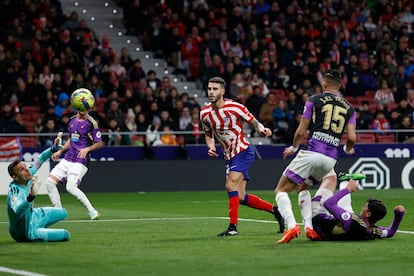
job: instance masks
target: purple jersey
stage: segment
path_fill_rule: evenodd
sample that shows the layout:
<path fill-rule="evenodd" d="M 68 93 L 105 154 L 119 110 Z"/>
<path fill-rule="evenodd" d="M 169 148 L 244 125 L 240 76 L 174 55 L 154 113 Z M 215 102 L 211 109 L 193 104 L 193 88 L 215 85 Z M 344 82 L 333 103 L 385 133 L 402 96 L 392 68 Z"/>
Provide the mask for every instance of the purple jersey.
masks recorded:
<path fill-rule="evenodd" d="M 88 115 L 87 119 L 80 119 L 76 116 L 72 117 L 68 125 L 68 129 L 70 138 L 70 144 L 69 148 L 64 157 L 67 161 L 81 163 L 87 166 L 90 160 L 90 155 L 89 153 L 85 159 L 76 157 L 80 150 L 87 147 L 91 145 L 102 141 L 101 130 L 99 129 L 97 121 L 89 115 Z"/>
<path fill-rule="evenodd" d="M 309 98 L 304 107 L 303 118 L 310 120 L 309 132 L 309 136 L 306 148 L 307 150 L 321 153 L 332 158 L 337 159 L 337 148 L 339 147 L 342 136 L 348 124 L 356 125 L 356 117 L 355 110 L 349 102 L 338 94 L 333 92 L 326 92 L 322 94 L 316 94 Z"/>
<path fill-rule="evenodd" d="M 369 228 L 366 221 L 362 217 L 357 214 L 349 212 L 338 206 L 337 204 L 340 199 L 349 193 L 348 189 L 344 189 L 339 191 L 324 202 L 324 207 L 333 215 L 323 214 L 319 214 L 312 218 L 312 222 L 315 230 L 323 240 L 371 240 L 377 238 L 388 238 L 394 236 L 398 228 L 404 214 L 404 212 L 394 211 L 394 220 L 390 227 L 386 227 L 374 225 L 372 229 Z"/>

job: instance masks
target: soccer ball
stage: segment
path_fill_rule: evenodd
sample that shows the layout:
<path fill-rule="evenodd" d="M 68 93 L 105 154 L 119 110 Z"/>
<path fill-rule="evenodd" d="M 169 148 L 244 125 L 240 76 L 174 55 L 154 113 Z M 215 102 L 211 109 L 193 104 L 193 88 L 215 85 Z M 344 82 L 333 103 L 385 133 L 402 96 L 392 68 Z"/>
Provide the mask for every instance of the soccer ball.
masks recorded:
<path fill-rule="evenodd" d="M 73 108 L 79 111 L 84 112 L 89 110 L 93 107 L 95 103 L 95 99 L 91 91 L 85 88 L 79 88 L 74 91 L 71 95 L 71 96 L 70 100 Z"/>

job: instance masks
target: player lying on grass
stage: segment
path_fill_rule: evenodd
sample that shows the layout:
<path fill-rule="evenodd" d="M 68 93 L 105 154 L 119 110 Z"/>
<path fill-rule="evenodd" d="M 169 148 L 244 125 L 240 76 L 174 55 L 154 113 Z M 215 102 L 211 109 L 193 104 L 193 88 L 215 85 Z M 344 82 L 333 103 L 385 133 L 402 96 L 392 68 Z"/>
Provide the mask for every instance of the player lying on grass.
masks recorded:
<path fill-rule="evenodd" d="M 64 208 L 50 207 L 33 208 L 33 202 L 40 186 L 41 181 L 34 175 L 45 161 L 49 160 L 53 153 L 60 149 L 61 145 L 57 144 L 43 151 L 38 158 L 29 169 L 23 161 L 16 160 L 9 164 L 8 169 L 9 174 L 13 180 L 9 185 L 9 189 L 7 199 L 7 207 L 9 222 L 9 232 L 13 239 L 19 242 L 44 241 L 68 241 L 70 238 L 70 233 L 64 229 L 48 229 L 47 227 L 60 221 L 67 217 L 67 212 Z"/>
<path fill-rule="evenodd" d="M 320 236 L 322 240 L 371 240 L 377 238 L 389 238 L 394 236 L 402 220 L 405 213 L 405 208 L 399 205 L 394 208 L 394 219 L 389 227 L 379 226 L 375 224 L 386 215 L 386 207 L 381 200 L 373 198 L 368 199 L 362 208 L 360 214 L 353 213 L 351 202 L 351 194 L 357 190 L 358 185 L 356 181 L 352 179 L 341 182 L 340 187 L 345 187 L 324 201 L 320 207 L 313 210 L 313 223 L 314 229 Z"/>

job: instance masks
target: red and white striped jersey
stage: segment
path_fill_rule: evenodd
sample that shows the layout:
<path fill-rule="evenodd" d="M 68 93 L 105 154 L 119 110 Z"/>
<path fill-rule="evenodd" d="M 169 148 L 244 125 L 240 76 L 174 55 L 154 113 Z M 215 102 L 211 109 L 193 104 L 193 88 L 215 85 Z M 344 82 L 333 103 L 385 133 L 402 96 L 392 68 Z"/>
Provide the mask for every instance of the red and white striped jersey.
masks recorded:
<path fill-rule="evenodd" d="M 246 122 L 250 123 L 253 121 L 254 117 L 244 105 L 229 99 L 225 99 L 223 107 L 218 109 L 212 108 L 211 102 L 203 107 L 200 113 L 200 117 L 203 125 L 203 130 L 206 132 L 212 132 L 215 139 L 219 142 L 223 149 L 224 157 L 227 161 L 232 158 L 242 151 L 248 148 L 249 144 L 243 130 L 243 123 Z"/>

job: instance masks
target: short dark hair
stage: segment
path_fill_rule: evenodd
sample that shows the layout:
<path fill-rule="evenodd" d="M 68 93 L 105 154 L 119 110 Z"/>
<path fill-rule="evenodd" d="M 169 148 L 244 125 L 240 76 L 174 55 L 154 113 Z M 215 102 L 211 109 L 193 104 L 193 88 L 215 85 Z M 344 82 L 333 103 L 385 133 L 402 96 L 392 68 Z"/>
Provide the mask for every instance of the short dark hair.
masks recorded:
<path fill-rule="evenodd" d="M 16 165 L 17 165 L 22 161 L 18 159 L 17 159 L 15 160 L 9 164 L 8 168 L 8 172 L 11 178 L 12 177 L 14 177 L 12 176 L 16 174 L 13 171 Z"/>
<path fill-rule="evenodd" d="M 371 213 L 369 220 L 371 223 L 375 223 L 385 217 L 385 216 L 387 212 L 385 204 L 380 200 L 375 198 L 369 198 L 367 201 L 368 205 L 368 209 Z"/>
<path fill-rule="evenodd" d="M 223 87 L 221 88 L 226 88 L 226 83 L 224 79 L 220 77 L 213 77 L 211 78 L 210 78 L 208 82 L 217 83 L 221 85 Z"/>
<path fill-rule="evenodd" d="M 336 83 L 340 83 L 341 79 L 342 79 L 341 72 L 337 70 L 333 69 L 334 70 L 329 70 L 325 73 L 324 77 L 326 80 L 330 80 Z"/>

